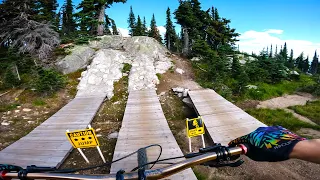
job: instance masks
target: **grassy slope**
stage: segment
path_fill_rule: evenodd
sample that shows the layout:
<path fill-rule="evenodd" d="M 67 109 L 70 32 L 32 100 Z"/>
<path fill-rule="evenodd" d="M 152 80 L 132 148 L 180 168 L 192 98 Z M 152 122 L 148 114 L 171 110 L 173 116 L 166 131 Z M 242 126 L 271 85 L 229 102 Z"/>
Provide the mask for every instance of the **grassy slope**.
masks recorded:
<path fill-rule="evenodd" d="M 288 107 L 293 110 L 297 113 L 308 118 L 316 123 L 320 125 L 320 101 L 315 101 L 313 102 L 306 102 L 308 103 L 304 106 L 298 105 L 299 106 L 294 106 Z"/>
<path fill-rule="evenodd" d="M 320 126 L 311 125 L 311 124 L 301 121 L 295 117 L 290 113 L 283 111 L 285 110 L 279 109 L 274 110 L 268 109 L 248 109 L 247 112 L 262 122 L 270 126 L 277 125 L 279 125 L 288 129 L 295 132 L 301 129 L 302 128 L 311 128 L 316 130 L 320 130 Z"/>
<path fill-rule="evenodd" d="M 299 80 L 291 81 L 289 81 L 285 80 L 280 83 L 274 84 L 260 83 L 254 84 L 258 86 L 258 90 L 249 90 L 245 95 L 245 99 L 263 100 L 271 99 L 273 97 L 277 97 L 281 96 L 285 94 L 291 94 L 295 92 L 301 88 L 315 83 L 311 76 L 304 75 L 302 73 Z"/>

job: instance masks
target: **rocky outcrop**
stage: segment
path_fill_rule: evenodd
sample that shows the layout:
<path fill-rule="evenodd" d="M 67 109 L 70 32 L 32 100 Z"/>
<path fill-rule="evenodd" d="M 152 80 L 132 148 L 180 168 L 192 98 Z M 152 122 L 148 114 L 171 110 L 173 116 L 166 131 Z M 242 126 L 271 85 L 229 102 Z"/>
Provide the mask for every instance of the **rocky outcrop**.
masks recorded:
<path fill-rule="evenodd" d="M 68 55 L 60 61 L 56 63 L 56 67 L 64 74 L 66 74 L 74 72 L 80 69 L 84 68 L 89 64 L 91 59 L 95 52 L 94 49 L 91 48 L 87 46 L 76 46 L 70 51 L 73 52 L 69 55 Z"/>
<path fill-rule="evenodd" d="M 126 57 L 124 56 L 122 52 L 110 49 L 106 49 L 102 50 L 99 50 L 96 54 L 91 64 L 86 71 L 82 72 L 81 76 L 82 76 L 81 80 L 78 86 L 78 91 L 77 96 L 88 96 L 102 94 L 106 94 L 109 99 L 113 97 L 114 82 L 119 80 L 122 76 L 123 63 L 127 63 Z"/>
<path fill-rule="evenodd" d="M 113 96 L 113 83 L 121 78 L 123 74 L 122 73 L 123 63 L 128 63 L 132 65 L 129 75 L 129 91 L 133 90 L 154 89 L 159 82 L 159 80 L 156 74 L 159 73 L 161 74 L 166 72 L 172 65 L 171 59 L 169 57 L 170 53 L 167 49 L 153 38 L 143 36 L 139 37 L 134 37 L 124 38 L 120 36 L 103 36 L 100 41 L 94 41 L 89 43 L 89 47 L 93 49 L 100 49 L 96 54 L 91 64 L 86 71 L 82 73 L 81 81 L 78 87 L 78 96 L 86 96 L 98 94 L 107 94 L 108 99 Z"/>

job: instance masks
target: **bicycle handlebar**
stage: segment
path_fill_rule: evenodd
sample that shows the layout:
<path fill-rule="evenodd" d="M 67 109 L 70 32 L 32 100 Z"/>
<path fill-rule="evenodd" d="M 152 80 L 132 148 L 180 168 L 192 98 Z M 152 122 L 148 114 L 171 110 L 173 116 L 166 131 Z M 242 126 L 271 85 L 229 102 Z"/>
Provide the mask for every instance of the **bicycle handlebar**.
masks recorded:
<path fill-rule="evenodd" d="M 166 167 L 153 170 L 148 170 L 144 171 L 144 175 L 150 180 L 155 179 L 159 179 L 167 177 L 177 173 L 191 167 L 205 163 L 211 161 L 216 160 L 218 155 L 214 152 L 209 152 L 204 154 L 188 159 L 175 163 Z M 90 180 L 116 180 L 116 174 L 104 175 L 84 175 L 74 174 L 52 173 L 28 173 L 24 178 L 35 179 L 59 179 L 63 180 L 67 179 L 72 180 L 76 179 L 81 180 L 89 179 Z M 243 145 L 238 147 L 233 147 L 229 148 L 229 152 L 231 156 L 235 156 L 243 154 L 247 151 Z M 0 179 L 6 179 L 4 180 L 15 178 L 19 178 L 17 171 L 16 173 L 8 172 L 8 174 L 4 171 L 0 173 Z M 139 179 L 138 172 L 131 172 L 129 173 L 124 173 L 123 176 L 124 179 L 133 180 Z"/>

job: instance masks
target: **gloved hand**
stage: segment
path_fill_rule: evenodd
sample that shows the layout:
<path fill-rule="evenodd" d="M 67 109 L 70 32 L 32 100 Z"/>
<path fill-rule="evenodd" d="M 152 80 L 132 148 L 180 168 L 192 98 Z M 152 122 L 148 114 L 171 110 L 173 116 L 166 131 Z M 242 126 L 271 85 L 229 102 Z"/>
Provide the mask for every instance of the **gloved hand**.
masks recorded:
<path fill-rule="evenodd" d="M 280 126 L 273 126 L 271 127 L 261 127 L 257 129 L 253 132 L 247 135 L 238 138 L 230 142 L 228 146 L 235 146 L 239 144 L 243 144 L 248 147 L 248 151 L 246 155 L 251 159 L 257 161 L 266 161 L 273 162 L 287 160 L 294 147 L 299 141 L 306 140 L 306 138 L 301 137 Z"/>

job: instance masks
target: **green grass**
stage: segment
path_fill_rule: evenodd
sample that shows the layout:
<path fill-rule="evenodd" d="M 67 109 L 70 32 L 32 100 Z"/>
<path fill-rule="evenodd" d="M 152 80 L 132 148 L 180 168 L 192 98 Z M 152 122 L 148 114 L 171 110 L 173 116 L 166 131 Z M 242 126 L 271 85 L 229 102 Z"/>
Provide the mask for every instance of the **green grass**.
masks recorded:
<path fill-rule="evenodd" d="M 312 102 L 306 102 L 308 103 L 304 106 L 300 105 L 296 106 L 294 106 L 288 107 L 293 110 L 297 113 L 308 118 L 314 122 L 320 125 L 320 101 L 314 101 Z"/>
<path fill-rule="evenodd" d="M 288 129 L 295 132 L 301 129 L 302 128 L 311 128 L 316 130 L 320 130 L 320 126 L 316 125 L 313 125 L 302 121 L 293 116 L 292 113 L 285 112 L 284 110 L 280 109 L 274 109 L 276 110 L 268 109 L 250 109 L 246 111 L 248 112 L 248 113 L 267 125 L 272 126 L 279 125 Z"/>
<path fill-rule="evenodd" d="M 169 69 L 170 73 L 174 73 L 174 67 L 172 65 Z"/>
<path fill-rule="evenodd" d="M 301 74 L 299 80 L 294 80 L 290 81 L 286 80 L 276 84 L 259 83 L 253 84 L 258 86 L 258 89 L 254 90 L 255 89 L 248 90 L 245 95 L 244 95 L 246 99 L 262 100 L 266 100 L 274 97 L 278 97 L 283 95 L 286 94 L 291 94 L 304 87 L 315 84 L 314 80 L 309 76 Z"/>
<path fill-rule="evenodd" d="M 39 98 L 40 99 L 36 99 L 31 103 L 35 106 L 42 106 L 46 105 L 46 102 L 43 100 Z"/>
<path fill-rule="evenodd" d="M 157 73 L 156 76 L 157 76 L 160 81 L 161 79 L 162 78 L 160 73 Z"/>
<path fill-rule="evenodd" d="M 206 176 L 202 173 L 198 171 L 194 170 L 193 170 L 198 180 L 207 180 Z"/>
<path fill-rule="evenodd" d="M 14 104 L 4 105 L 0 105 L 0 112 L 4 112 L 13 110 L 17 108 L 17 106 L 21 105 L 17 103 L 12 103 Z"/>

